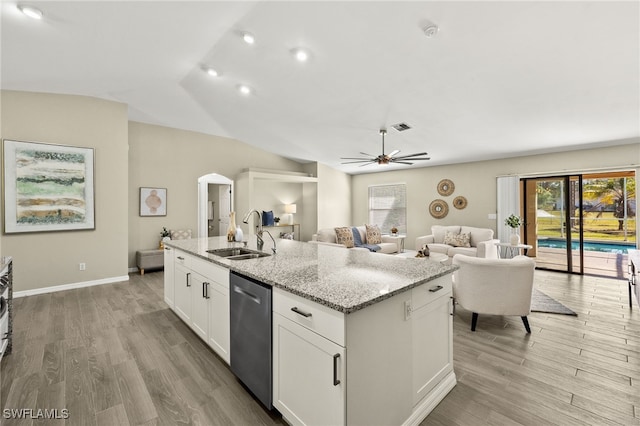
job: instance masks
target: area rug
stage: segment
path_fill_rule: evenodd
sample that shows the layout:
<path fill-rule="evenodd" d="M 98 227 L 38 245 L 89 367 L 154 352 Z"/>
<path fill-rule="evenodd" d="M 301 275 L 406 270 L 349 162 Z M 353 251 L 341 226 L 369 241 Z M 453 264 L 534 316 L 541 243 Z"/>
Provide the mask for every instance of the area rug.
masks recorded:
<path fill-rule="evenodd" d="M 533 291 L 531 303 L 531 311 L 535 312 L 539 312 L 559 314 L 578 316 L 575 312 L 559 302 L 538 290 L 534 288 Z"/>

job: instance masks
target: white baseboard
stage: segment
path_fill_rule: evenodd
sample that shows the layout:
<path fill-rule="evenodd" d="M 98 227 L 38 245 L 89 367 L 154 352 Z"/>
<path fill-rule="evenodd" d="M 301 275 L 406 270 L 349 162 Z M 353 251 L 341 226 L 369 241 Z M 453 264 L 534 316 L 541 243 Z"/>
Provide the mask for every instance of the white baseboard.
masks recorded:
<path fill-rule="evenodd" d="M 49 293 L 73 289 L 120 282 L 129 280 L 129 275 L 124 275 L 126 276 L 113 277 L 96 280 L 74 283 L 28 290 L 13 292 L 13 297 L 16 298 Z"/>
<path fill-rule="evenodd" d="M 403 426 L 416 426 L 420 424 L 447 395 L 455 386 L 457 382 L 454 371 L 451 371 L 447 376 L 443 378 L 439 384 L 431 391 L 423 399 L 414 409 L 412 414 L 403 424 Z"/>

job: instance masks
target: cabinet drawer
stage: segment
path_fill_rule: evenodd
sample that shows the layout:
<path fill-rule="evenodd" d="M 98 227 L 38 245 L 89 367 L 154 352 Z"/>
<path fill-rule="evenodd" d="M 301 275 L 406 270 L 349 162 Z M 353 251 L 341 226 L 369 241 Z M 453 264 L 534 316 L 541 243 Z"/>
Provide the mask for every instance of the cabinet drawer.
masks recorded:
<path fill-rule="evenodd" d="M 192 268 L 191 267 L 192 256 L 180 250 L 175 249 L 177 250 L 174 250 L 174 259 L 176 264 L 179 264 L 188 268 Z"/>
<path fill-rule="evenodd" d="M 445 295 L 449 296 L 449 294 L 452 290 L 452 286 L 451 275 L 450 274 L 431 281 L 412 289 L 412 303 L 413 311 L 435 300 L 440 297 Z"/>
<path fill-rule="evenodd" d="M 274 287 L 272 297 L 273 311 L 318 334 L 342 346 L 345 346 L 345 323 L 344 314 L 319 304 Z"/>
<path fill-rule="evenodd" d="M 229 269 L 215 264 L 211 262 L 196 257 L 192 257 L 190 263 L 191 261 L 191 269 L 210 280 L 215 282 L 224 286 L 228 289 L 229 285 Z"/>

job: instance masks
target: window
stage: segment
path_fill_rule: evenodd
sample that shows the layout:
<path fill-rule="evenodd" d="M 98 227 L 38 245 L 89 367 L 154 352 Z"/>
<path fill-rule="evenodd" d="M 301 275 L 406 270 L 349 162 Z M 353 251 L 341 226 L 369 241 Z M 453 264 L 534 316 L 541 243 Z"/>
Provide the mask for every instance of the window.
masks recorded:
<path fill-rule="evenodd" d="M 406 233 L 406 184 L 394 184 L 392 185 L 369 186 L 369 223 L 378 225 L 382 233 L 390 233 L 392 227 L 398 228 L 398 233 Z"/>

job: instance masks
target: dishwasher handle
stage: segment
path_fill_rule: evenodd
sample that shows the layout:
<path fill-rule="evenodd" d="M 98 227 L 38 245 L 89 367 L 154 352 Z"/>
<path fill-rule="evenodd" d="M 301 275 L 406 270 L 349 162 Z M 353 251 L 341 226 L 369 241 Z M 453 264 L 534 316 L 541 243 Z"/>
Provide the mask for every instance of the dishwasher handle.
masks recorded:
<path fill-rule="evenodd" d="M 257 304 L 261 304 L 261 299 L 253 294 L 243 289 L 236 285 L 234 285 L 234 292 L 250 299 Z"/>

